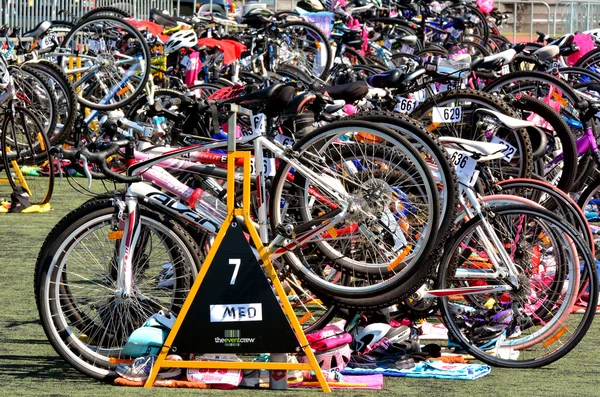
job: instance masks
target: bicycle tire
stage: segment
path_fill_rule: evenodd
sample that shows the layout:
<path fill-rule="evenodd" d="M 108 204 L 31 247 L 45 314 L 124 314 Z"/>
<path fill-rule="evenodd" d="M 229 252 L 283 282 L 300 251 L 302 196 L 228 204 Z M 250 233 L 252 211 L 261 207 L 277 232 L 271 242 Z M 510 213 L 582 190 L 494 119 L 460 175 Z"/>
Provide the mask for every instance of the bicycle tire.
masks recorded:
<path fill-rule="evenodd" d="M 126 11 L 116 7 L 105 6 L 103 7 L 98 7 L 88 12 L 81 17 L 78 22 L 82 20 L 88 19 L 95 16 L 101 15 L 105 15 L 114 16 L 122 18 L 132 18 L 132 14 Z"/>
<path fill-rule="evenodd" d="M 522 349 L 514 349 L 515 344 L 506 339 L 498 338 L 496 344 L 510 347 L 508 358 L 496 357 L 485 352 L 483 348 L 463 334 L 463 325 L 469 315 L 465 310 L 461 314 L 450 306 L 447 298 L 440 298 L 440 307 L 444 322 L 452 334 L 465 349 L 476 358 L 488 364 L 501 367 L 520 368 L 536 368 L 547 365 L 561 358 L 573 349 L 586 333 L 593 320 L 598 299 L 597 292 L 598 275 L 591 254 L 576 232 L 550 212 L 543 209 L 520 205 L 510 205 L 499 208 L 495 208 L 493 221 L 504 216 L 535 216 L 551 225 L 569 238 L 577 253 L 572 255 L 578 256 L 582 255 L 585 266 L 593 267 L 590 276 L 590 281 L 596 296 L 590 296 L 590 305 L 582 316 L 575 315 L 582 319 L 573 333 L 566 334 L 572 330 L 572 323 L 569 324 L 569 330 L 565 327 L 559 328 L 564 320 L 571 315 L 572 302 L 576 296 L 571 296 L 563 301 L 555 301 L 559 306 L 560 317 L 543 323 L 548 329 L 544 331 L 534 330 L 530 341 L 524 335 L 527 323 L 522 322 L 521 331 L 514 336 L 523 339 Z M 452 254 L 457 246 L 482 220 L 478 216 L 466 223 L 447 246 L 448 253 Z M 554 346 L 558 343 L 562 343 L 559 348 L 522 361 L 516 361 L 526 349 L 541 344 L 543 348 Z M 455 271 L 449 263 L 450 258 L 446 256 L 440 267 L 438 278 L 438 285 L 443 288 L 447 285 L 446 278 L 446 273 Z M 578 265 L 568 265 L 573 275 L 578 269 Z M 543 303 L 541 307 L 529 310 L 548 312 Z M 519 350 L 519 355 L 513 358 L 511 353 L 515 350 Z M 489 309 L 490 320 L 485 321 L 492 322 L 493 311 Z M 455 317 L 463 316 L 463 320 L 455 320 Z M 553 305 L 550 309 L 555 310 Z M 477 315 L 477 311 L 472 314 Z M 554 291 L 560 293 L 563 291 Z M 564 340 L 568 341 L 562 344 Z"/>
<path fill-rule="evenodd" d="M 134 39 L 140 47 L 144 64 L 143 76 L 140 78 L 138 87 L 133 90 L 128 96 L 121 100 L 108 104 L 104 104 L 96 103 L 82 97 L 82 95 L 77 95 L 77 99 L 82 105 L 91 109 L 100 110 L 113 110 L 121 108 L 131 103 L 145 90 L 148 79 L 151 75 L 151 53 L 148 44 L 143 36 L 132 24 L 121 18 L 115 17 L 108 15 L 96 15 L 81 21 L 66 35 L 60 45 L 60 49 L 70 51 L 67 46 L 78 32 L 85 26 L 97 24 L 102 21 L 108 21 L 109 23 L 122 25 L 121 30 L 123 30 L 123 25 L 128 30 L 127 35 Z M 58 64 L 62 64 L 65 60 L 63 55 L 58 58 Z"/>
<path fill-rule="evenodd" d="M 568 125 L 560 115 L 551 107 L 539 99 L 524 95 L 519 98 L 511 100 L 511 105 L 517 110 L 529 112 L 541 116 L 545 122 L 550 124 L 551 128 L 544 128 L 541 132 L 547 134 L 549 146 L 541 149 L 547 153 L 562 147 L 563 161 L 560 178 L 555 183 L 558 188 L 566 192 L 570 191 L 577 175 L 578 154 L 575 139 Z M 544 154 L 543 159 L 549 161 L 553 160 Z M 530 134 L 535 132 L 530 130 L 531 127 L 527 129 Z M 544 160 L 543 164 L 545 167 L 546 163 Z"/>
<path fill-rule="evenodd" d="M 296 254 L 289 252 L 284 254 L 286 261 L 297 275 L 310 290 L 327 299 L 337 303 L 342 302 L 345 307 L 360 307 L 371 306 L 384 300 L 388 302 L 402 294 L 402 290 L 414 288 L 412 284 L 407 286 L 406 281 L 416 278 L 420 280 L 433 264 L 426 259 L 435 247 L 433 241 L 429 241 L 432 236 L 432 228 L 428 228 L 427 233 L 420 238 L 427 242 L 421 249 L 419 256 L 412 259 L 410 268 L 381 284 L 377 284 L 374 289 L 371 285 L 367 288 L 338 286 L 320 278 L 316 273 L 312 273 Z M 389 137 L 389 142 L 396 142 L 399 147 L 403 147 L 403 153 L 409 153 L 425 172 L 423 181 L 429 200 L 428 208 L 436 212 L 428 214 L 431 223 L 438 224 L 439 206 L 436 187 L 424 161 L 420 156 L 400 134 L 381 126 L 363 121 L 351 120 L 350 121 L 336 122 L 320 128 L 296 142 L 294 149 L 310 158 L 307 152 L 311 145 L 316 145 L 322 156 L 324 147 L 318 139 L 325 139 L 324 145 L 338 133 L 355 128 L 365 131 Z M 271 214 L 270 218 L 273 230 L 282 223 L 280 203 L 285 189 L 289 165 L 282 161 L 273 182 L 270 198 Z M 337 256 L 333 266 L 343 265 L 342 270 L 354 269 L 351 261 L 344 257 Z M 320 247 L 319 251 L 327 257 L 326 248 Z M 304 179 L 296 177 L 299 181 Z"/>
<path fill-rule="evenodd" d="M 26 66 L 37 70 L 44 74 L 50 76 L 52 80 L 56 81 L 64 95 L 64 100 L 67 102 L 65 111 L 61 118 L 62 124 L 62 128 L 56 130 L 56 131 L 53 135 L 49 136 L 50 143 L 54 145 L 63 143 L 69 138 L 74 128 L 77 112 L 77 99 L 75 93 L 75 91 L 67 77 L 59 66 L 47 60 L 39 60 L 39 62 L 27 64 Z M 59 105 L 59 114 L 61 108 Z"/>
<path fill-rule="evenodd" d="M 110 328 L 112 324 L 105 319 L 107 313 L 91 318 L 82 312 L 87 307 L 78 301 L 66 282 L 61 281 L 63 288 L 58 288 L 56 283 L 66 277 L 66 257 L 90 235 L 104 225 L 109 226 L 115 214 L 113 199 L 107 197 L 88 201 L 64 217 L 53 229 L 44 242 L 37 259 L 34 278 L 34 287 L 36 294 L 36 302 L 44 331 L 55 351 L 74 368 L 88 376 L 101 380 L 110 380 L 117 376 L 114 370 L 120 356 L 120 350 L 129 334 L 121 331 L 113 347 L 111 338 L 104 340 L 89 332 L 101 327 Z M 140 204 L 140 218 L 142 230 L 153 228 L 165 238 L 160 244 L 166 244 L 172 248 L 166 251 L 174 256 L 171 260 L 174 281 L 173 296 L 169 307 L 175 314 L 179 310 L 202 262 L 202 253 L 194 237 L 187 232 L 175 221 Z M 90 263 L 100 264 L 100 258 L 108 259 L 106 265 L 110 265 L 114 252 L 114 243 L 104 235 L 108 248 L 104 256 L 96 255 Z M 139 303 L 144 319 L 151 314 L 143 310 L 143 305 Z M 105 302 L 100 300 L 95 304 L 101 308 Z M 67 266 L 77 266 L 74 258 Z M 100 324 L 89 324 L 91 320 L 100 320 Z M 130 325 L 124 326 L 124 330 L 133 331 Z M 108 272 L 108 281 L 112 270 L 99 269 Z M 61 300 L 55 297 L 56 293 L 61 293 Z M 77 330 L 84 325 L 89 329 Z M 86 270 L 81 265 L 76 269 Z M 181 284 L 181 290 L 177 288 L 177 283 Z M 95 234 L 96 239 L 102 234 Z M 66 328 L 71 332 L 63 332 Z M 106 346 L 105 350 L 99 349 Z"/>
<path fill-rule="evenodd" d="M 480 53 L 473 53 L 472 51 L 468 51 L 472 58 L 474 58 L 480 56 L 481 56 L 485 57 L 490 55 L 490 51 L 487 49 L 482 45 L 476 42 L 468 41 L 458 41 L 458 42 L 451 44 L 447 45 L 449 46 L 448 51 L 451 52 L 450 49 L 456 47 L 471 47 L 477 50 Z"/>
<path fill-rule="evenodd" d="M 571 85 L 574 86 L 578 84 L 590 82 L 594 82 L 596 83 L 600 82 L 600 75 L 597 73 L 591 70 L 579 67 L 571 67 L 562 67 L 557 70 L 562 78 L 570 82 Z M 580 77 L 577 81 L 571 80 L 569 75 L 579 75 Z M 581 77 L 585 78 L 586 81 L 582 81 Z"/>
<path fill-rule="evenodd" d="M 495 79 L 483 88 L 483 92 L 488 93 L 498 92 L 503 86 L 508 85 L 516 81 L 525 81 L 534 86 L 540 83 L 546 83 L 550 85 L 555 86 L 561 91 L 564 99 L 568 100 L 571 105 L 575 104 L 579 101 L 578 96 L 575 90 L 565 82 L 546 73 L 535 71 L 518 70 Z M 515 94 L 519 91 L 512 90 L 508 92 L 503 92 L 506 94 Z"/>
<path fill-rule="evenodd" d="M 302 21 L 295 21 L 291 22 L 287 22 L 283 24 L 278 27 L 280 32 L 285 30 L 287 28 L 295 26 L 298 26 L 310 29 L 312 34 L 318 36 L 320 45 L 322 44 L 324 47 L 322 54 L 327 54 L 327 62 L 324 63 L 323 68 L 321 72 L 317 77 L 324 79 L 328 76 L 329 71 L 333 64 L 332 53 L 331 46 L 329 40 L 319 28 L 314 24 Z"/>
<path fill-rule="evenodd" d="M 17 101 L 21 103 L 35 114 L 44 127 L 45 134 L 49 137 L 55 135 L 58 118 L 58 108 L 57 101 L 47 77 L 40 72 L 30 67 L 23 67 L 9 66 L 9 70 L 15 84 L 15 88 L 21 92 L 22 96 L 17 95 Z M 34 81 L 27 81 L 28 78 Z"/>
<path fill-rule="evenodd" d="M 1 151 L 5 169 L 9 182 L 14 191 L 20 185 L 29 195 L 29 200 L 32 205 L 41 205 L 49 203 L 52 195 L 54 184 L 54 162 L 49 150 L 50 146 L 49 141 L 40 122 L 34 114 L 26 108 L 14 106 L 14 115 L 6 113 L 2 125 Z M 23 135 L 15 130 L 15 119 L 21 119 L 24 133 L 21 140 L 16 134 Z M 48 166 L 47 176 L 40 176 L 38 167 L 44 163 Z M 29 132 L 31 127 L 35 128 L 34 135 Z"/>

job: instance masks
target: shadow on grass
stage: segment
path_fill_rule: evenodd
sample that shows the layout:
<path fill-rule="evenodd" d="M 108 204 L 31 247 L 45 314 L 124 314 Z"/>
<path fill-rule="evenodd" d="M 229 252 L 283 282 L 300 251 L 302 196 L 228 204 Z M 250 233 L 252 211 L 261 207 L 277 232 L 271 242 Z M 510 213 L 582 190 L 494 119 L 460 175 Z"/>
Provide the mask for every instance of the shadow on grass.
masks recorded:
<path fill-rule="evenodd" d="M 36 339 L 16 339 L 4 338 L 0 338 L 0 342 L 3 344 L 26 344 L 45 345 L 49 345 L 49 344 L 48 340 Z M 0 359 L 1 361 L 1 357 L 0 355 Z"/>
<path fill-rule="evenodd" d="M 31 319 L 33 320 L 25 321 L 13 321 L 7 322 L 2 326 L 5 328 L 12 328 L 21 326 L 30 325 L 34 324 L 41 325 L 41 323 L 40 319 Z"/>
<path fill-rule="evenodd" d="M 7 380 L 12 379 L 16 380 L 29 379 L 45 380 L 49 379 L 65 381 L 84 380 L 89 380 L 73 369 L 59 357 L 37 356 L 5 355 L 0 355 L 0 378 Z"/>

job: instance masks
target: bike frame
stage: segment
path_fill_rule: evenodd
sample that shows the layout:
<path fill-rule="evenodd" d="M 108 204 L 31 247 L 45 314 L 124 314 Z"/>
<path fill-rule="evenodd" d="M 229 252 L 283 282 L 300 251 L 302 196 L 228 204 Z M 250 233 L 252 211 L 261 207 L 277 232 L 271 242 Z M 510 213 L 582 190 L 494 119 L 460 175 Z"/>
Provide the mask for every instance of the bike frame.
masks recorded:
<path fill-rule="evenodd" d="M 443 289 L 427 291 L 422 292 L 421 298 L 437 298 L 460 294 L 461 295 L 469 295 L 484 294 L 496 292 L 507 292 L 519 287 L 517 276 L 519 273 L 514 263 L 504 248 L 499 238 L 485 217 L 483 209 L 477 194 L 473 189 L 469 187 L 469 179 L 463 174 L 458 175 L 460 193 L 459 200 L 464 211 L 469 219 L 480 216 L 482 220 L 483 227 L 477 227 L 475 232 L 482 243 L 489 258 L 494 267 L 493 271 L 488 272 L 476 271 L 460 271 L 461 277 L 466 277 L 471 276 L 475 279 L 490 278 L 497 278 L 499 275 L 508 278 L 511 285 L 493 285 Z"/>
<path fill-rule="evenodd" d="M 161 191 L 145 183 L 133 183 L 128 186 L 124 200 L 117 199 L 120 213 L 123 213 L 123 236 L 121 240 L 118 261 L 121 276 L 116 287 L 125 297 L 133 293 L 133 280 L 131 280 L 133 251 L 139 234 L 139 220 L 138 201 L 148 202 L 177 217 L 211 234 L 215 234 L 220 227 L 220 221 L 205 213 L 201 214 L 187 205 L 183 204 Z M 322 232 L 332 228 L 347 217 L 350 199 L 345 191 L 321 178 L 318 174 L 292 157 L 288 157 L 286 147 L 271 141 L 259 132 L 252 136 L 241 137 L 237 143 L 253 142 L 256 163 L 261 165 L 263 150 L 268 150 L 278 158 L 289 163 L 296 172 L 309 177 L 314 185 L 336 198 L 338 207 L 330 212 L 329 216 L 320 218 L 321 222 L 312 229 L 293 237 L 277 234 L 266 248 L 273 260 L 292 250 L 319 238 Z M 227 142 L 216 142 L 207 144 L 176 149 L 134 165 L 129 168 L 128 175 L 138 175 L 148 179 L 180 197 L 191 195 L 189 188 L 167 173 L 149 171 L 149 168 L 185 154 L 213 148 L 223 148 Z M 267 217 L 265 175 L 260 169 L 257 174 L 258 226 L 259 234 L 264 243 L 268 243 L 268 221 Z M 232 121 L 230 117 L 230 127 L 235 132 L 235 113 Z"/>

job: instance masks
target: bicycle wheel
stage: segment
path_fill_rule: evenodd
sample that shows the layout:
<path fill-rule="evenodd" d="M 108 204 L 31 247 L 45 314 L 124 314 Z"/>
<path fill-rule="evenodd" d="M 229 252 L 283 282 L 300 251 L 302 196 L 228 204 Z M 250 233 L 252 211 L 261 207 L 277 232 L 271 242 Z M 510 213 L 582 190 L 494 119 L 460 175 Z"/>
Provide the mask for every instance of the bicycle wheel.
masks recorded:
<path fill-rule="evenodd" d="M 600 226 L 600 177 L 596 177 L 586 188 L 577 199 L 577 204 L 583 211 L 588 222 L 595 227 Z"/>
<path fill-rule="evenodd" d="M 289 64 L 298 67 L 309 74 L 322 79 L 326 78 L 333 62 L 331 49 L 329 40 L 318 27 L 310 23 L 298 21 L 281 24 L 277 30 L 278 48 L 276 61 L 280 64 Z"/>
<path fill-rule="evenodd" d="M 51 136 L 55 133 L 58 117 L 58 108 L 54 91 L 45 75 L 29 67 L 23 67 L 9 66 L 9 70 L 17 91 L 17 102 L 24 107 L 33 112 L 42 124 L 45 132 L 47 136 Z"/>
<path fill-rule="evenodd" d="M 54 161 L 49 151 L 50 146 L 49 141 L 40 122 L 32 112 L 24 108 L 15 106 L 13 114 L 7 112 L 2 123 L 2 155 L 9 182 L 12 188 L 22 187 L 29 195 L 31 205 L 39 205 L 48 203 L 52 195 L 54 183 Z"/>
<path fill-rule="evenodd" d="M 464 36 L 471 36 L 475 35 L 481 37 L 482 43 L 487 43 L 489 39 L 489 28 L 486 17 L 477 8 L 461 4 L 459 5 L 452 5 L 446 8 L 442 11 L 442 15 L 451 20 L 459 16 L 466 19 L 468 19 L 475 25 L 466 29 L 463 33 Z"/>
<path fill-rule="evenodd" d="M 439 288 L 458 288 L 449 296 L 441 297 L 439 304 L 445 324 L 459 344 L 477 359 L 496 366 L 523 368 L 534 368 L 550 364 L 571 351 L 586 333 L 594 317 L 597 300 L 598 278 L 595 268 L 590 275 L 591 285 L 596 295 L 583 315 L 571 315 L 571 309 L 578 295 L 580 263 L 590 267 L 593 262 L 591 252 L 575 231 L 550 212 L 543 209 L 520 205 L 510 205 L 494 208 L 494 216 L 487 220 L 498 236 L 519 271 L 519 289 L 509 292 L 499 292 L 476 295 L 467 293 L 460 288 L 479 286 L 499 286 L 508 285 L 506 280 L 496 274 L 483 243 L 483 219 L 476 217 L 462 226 L 454 240 L 447 245 L 438 276 Z"/>
<path fill-rule="evenodd" d="M 561 79 L 565 80 L 572 86 L 583 83 L 587 83 L 591 82 L 596 83 L 600 82 L 600 74 L 588 69 L 577 67 L 563 67 L 558 69 Z"/>
<path fill-rule="evenodd" d="M 449 45 L 448 51 L 450 55 L 455 54 L 462 54 L 466 53 L 470 55 L 472 59 L 479 57 L 485 57 L 490 55 L 490 53 L 484 46 L 473 41 L 461 41 Z M 481 40 L 480 37 L 476 39 Z"/>
<path fill-rule="evenodd" d="M 325 298 L 351 306 L 381 305 L 389 302 L 414 287 L 415 278 L 421 279 L 433 263 L 426 260 L 434 248 L 439 218 L 439 199 L 435 182 L 425 162 L 411 144 L 395 132 L 384 127 L 362 121 L 353 120 L 329 124 L 316 130 L 295 144 L 298 161 L 326 181 L 345 190 L 354 206 L 347 209 L 354 215 L 346 217 L 326 232 L 314 237 L 309 244 L 303 244 L 290 251 L 280 250 L 291 269 L 310 290 Z M 273 182 L 270 198 L 270 215 L 272 230 L 293 229 L 295 233 L 306 232 L 341 209 L 338 199 L 327 189 L 318 188 L 320 180 L 294 171 L 292 165 L 282 161 Z M 352 278 L 351 286 L 330 278 L 333 269 Z"/>
<path fill-rule="evenodd" d="M 416 35 L 415 31 L 407 26 L 405 21 L 393 18 L 374 18 L 369 20 L 366 22 L 373 25 L 373 30 L 370 36 L 378 35 L 377 40 L 381 46 L 389 45 L 389 49 L 392 53 L 405 52 L 408 48 L 412 48 L 412 51 L 408 49 L 408 52 L 414 52 L 422 49 L 423 47 L 421 41 L 417 40 L 413 46 L 402 44 L 401 40 L 403 37 Z M 374 37 L 369 37 L 370 41 Z"/>
<path fill-rule="evenodd" d="M 77 101 L 74 89 L 67 77 L 59 66 L 46 60 L 39 60 L 38 62 L 27 64 L 26 67 L 34 69 L 46 76 L 47 80 L 51 87 L 57 104 L 58 117 L 55 130 L 50 132 L 48 137 L 52 145 L 60 144 L 66 141 L 72 132 L 75 122 L 77 111 Z"/>
<path fill-rule="evenodd" d="M 151 73 L 151 53 L 144 36 L 130 23 L 120 18 L 107 15 L 98 15 L 81 21 L 66 35 L 61 44 L 59 52 L 65 55 L 59 57 L 58 62 L 67 75 L 75 79 L 73 85 L 76 91 L 78 101 L 83 105 L 92 109 L 103 110 L 112 110 L 120 108 L 132 102 L 141 94 Z M 81 54 L 78 50 L 83 47 L 88 49 L 86 54 Z"/>
<path fill-rule="evenodd" d="M 534 150 L 534 165 L 540 164 L 542 168 L 535 171 L 549 182 L 565 192 L 569 192 L 577 175 L 578 154 L 574 137 L 569 126 L 561 116 L 551 107 L 537 98 L 522 95 L 517 99 L 510 100 L 513 108 L 520 112 L 523 119 L 535 122 L 535 127 L 528 127 L 527 132 L 531 139 Z"/>
<path fill-rule="evenodd" d="M 533 169 L 533 153 L 530 140 L 525 130 L 511 130 L 504 127 L 496 120 L 485 113 L 477 111 L 480 109 L 486 109 L 496 111 L 517 118 L 519 117 L 508 104 L 491 95 L 476 91 L 468 90 L 457 90 L 455 91 L 448 91 L 431 97 L 421 104 L 411 113 L 412 117 L 422 122 L 430 130 L 442 136 L 454 136 L 472 140 L 487 141 L 497 137 L 507 142 L 516 149 L 516 155 L 509 160 L 501 159 L 485 164 L 499 180 L 517 176 L 529 177 Z M 446 108 L 449 107 L 460 107 L 460 118 L 443 123 L 434 122 L 434 108 Z"/>
<path fill-rule="evenodd" d="M 458 200 L 458 183 L 455 170 L 450 164 L 448 154 L 428 131 L 422 126 L 403 114 L 379 111 L 366 111 L 350 116 L 349 119 L 363 120 L 379 124 L 391 129 L 402 135 L 406 139 L 420 152 L 422 157 L 425 158 L 434 174 L 440 198 L 440 208 L 441 212 L 439 230 L 444 231 L 448 230 L 456 212 Z M 447 233 L 439 233 L 437 237 L 439 244 L 447 237 Z"/>
<path fill-rule="evenodd" d="M 116 7 L 98 7 L 88 12 L 81 17 L 79 21 L 87 19 L 93 17 L 101 15 L 106 15 L 118 17 L 123 18 L 131 18 L 132 14 L 126 11 Z"/>
<path fill-rule="evenodd" d="M 532 179 L 524 179 L 516 178 L 497 182 L 494 188 L 494 192 L 521 196 L 538 203 L 546 209 L 556 214 L 568 223 L 583 236 L 585 236 L 588 247 L 594 255 L 595 254 L 594 239 L 593 235 L 585 216 L 584 212 L 572 198 L 563 191 L 548 182 Z"/>
<path fill-rule="evenodd" d="M 596 257 L 596 245 L 593 233 L 582 209 L 565 193 L 554 186 L 544 181 L 529 179 L 511 179 L 513 180 L 501 181 L 495 185 L 501 192 L 524 197 L 538 203 L 561 218 L 573 227 L 581 236 L 585 236 L 585 240 L 588 248 L 594 257 Z M 587 271 L 587 267 L 584 267 L 581 271 L 579 295 L 581 299 L 590 282 L 590 276 Z"/>
<path fill-rule="evenodd" d="M 112 197 L 90 200 L 69 214 L 57 224 L 44 243 L 37 260 L 35 274 L 36 302 L 45 333 L 56 352 L 72 366 L 81 372 L 96 379 L 109 379 L 117 376 L 113 371 L 118 362 L 128 359 L 122 355 L 121 350 L 131 332 L 142 324 L 151 315 L 161 309 L 178 313 L 197 274 L 198 268 L 202 261 L 202 254 L 194 238 L 175 222 L 140 205 L 140 233 L 133 258 L 135 293 L 127 297 L 121 297 L 116 289 L 116 261 L 120 240 L 113 236 L 119 221 Z"/>

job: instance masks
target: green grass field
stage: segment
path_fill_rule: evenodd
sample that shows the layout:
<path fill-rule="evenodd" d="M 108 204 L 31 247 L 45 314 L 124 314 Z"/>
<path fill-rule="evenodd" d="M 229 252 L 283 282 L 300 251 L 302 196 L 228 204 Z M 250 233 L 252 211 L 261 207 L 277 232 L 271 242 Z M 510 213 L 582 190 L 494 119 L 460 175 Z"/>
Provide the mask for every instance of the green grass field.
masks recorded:
<path fill-rule="evenodd" d="M 87 199 L 66 184 L 56 187 L 52 203 L 54 210 L 44 214 L 0 214 L 0 234 L 3 238 L 0 253 L 2 272 L 0 286 L 0 396 L 116 396 L 123 397 L 132 395 L 177 396 L 182 394 L 247 396 L 254 395 L 300 396 L 317 395 L 317 390 L 290 390 L 286 392 L 244 390 L 227 391 L 213 390 L 191 390 L 119 388 L 84 377 L 64 363 L 48 343 L 39 322 L 33 292 L 33 277 L 35 262 L 41 244 L 54 225 L 68 212 Z M 526 396 L 600 396 L 600 385 L 597 378 L 600 373 L 600 328 L 596 322 L 582 343 L 565 358 L 548 367 L 535 370 L 493 369 L 490 375 L 475 381 L 453 381 L 429 379 L 386 379 L 383 391 L 335 391 L 336 395 L 353 396 Z M 0 197 L 8 197 L 7 187 L 0 184 Z"/>

